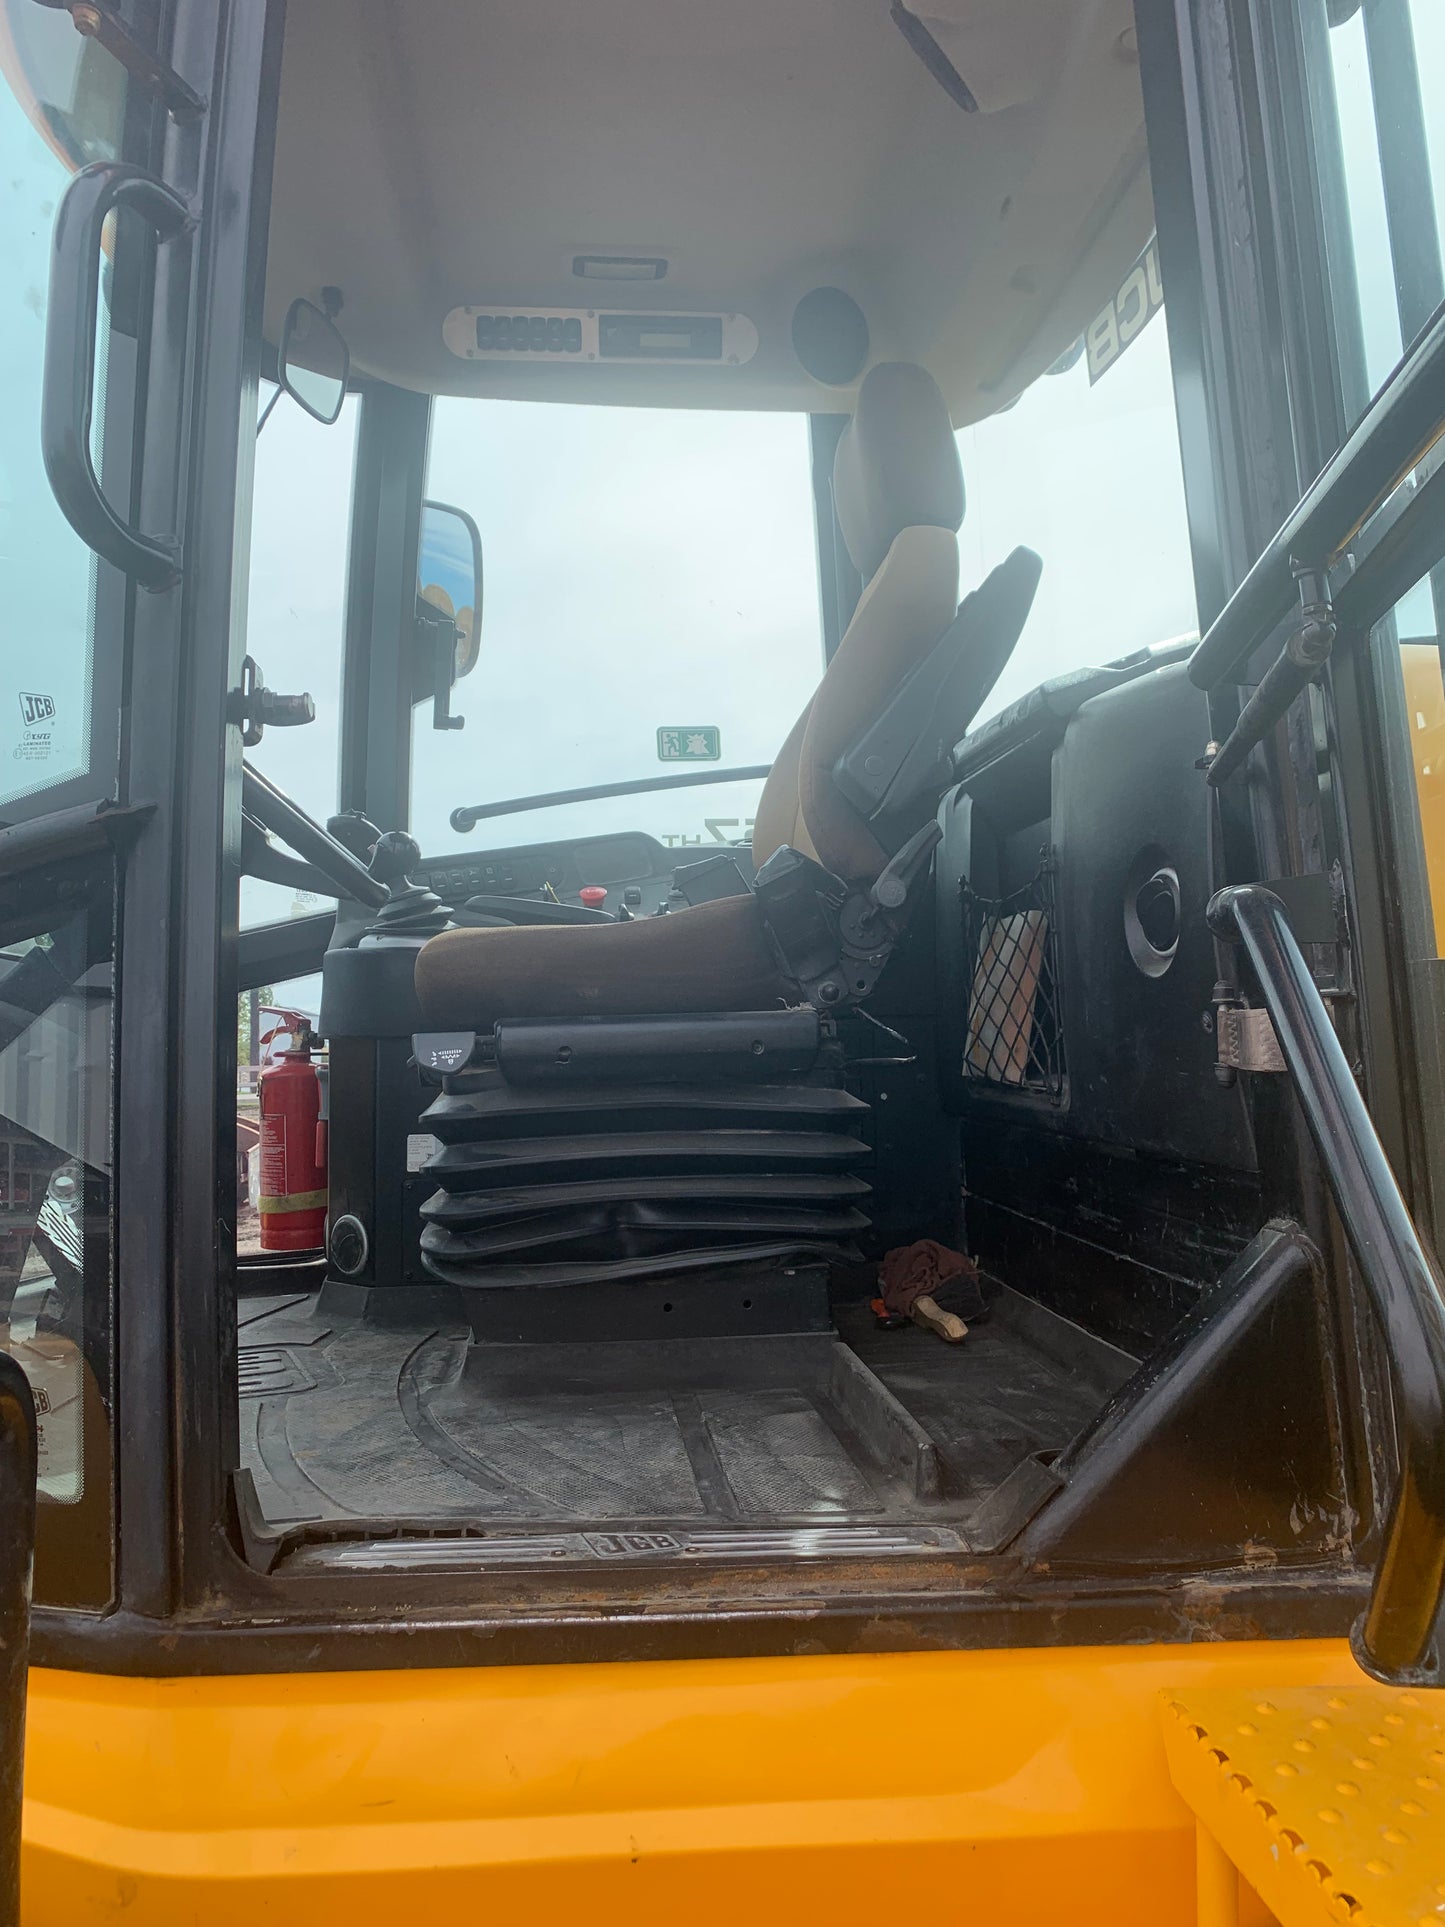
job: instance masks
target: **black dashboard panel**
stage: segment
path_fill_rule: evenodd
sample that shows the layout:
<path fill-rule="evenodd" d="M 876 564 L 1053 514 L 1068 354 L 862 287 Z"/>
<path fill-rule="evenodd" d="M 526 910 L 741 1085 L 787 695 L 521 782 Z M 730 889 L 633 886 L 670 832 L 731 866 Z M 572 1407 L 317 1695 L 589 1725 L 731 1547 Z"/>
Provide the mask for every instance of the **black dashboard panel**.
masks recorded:
<path fill-rule="evenodd" d="M 1116 1146 L 1248 1173 L 1256 1162 L 1241 1090 L 1218 1083 L 1210 1012 L 1216 960 L 1204 913 L 1210 893 L 1206 788 L 1195 764 L 1208 732 L 1208 710 L 1182 664 L 1146 665 L 1073 706 L 1056 698 L 1074 693 L 1067 678 L 1014 706 L 1007 729 L 990 730 L 997 754 L 967 756 L 965 780 L 944 800 L 937 874 L 941 976 L 940 1080 L 949 1103 L 1030 1113 L 1038 1127 Z M 1049 1094 L 965 1075 L 980 939 L 962 914 L 969 888 L 1002 918 L 1045 903 L 1051 1002 L 1031 1020 L 1034 1037 L 1048 1015 L 1060 1028 L 1061 1089 Z M 1047 892 L 1027 894 L 1035 877 L 1047 879 Z"/>
<path fill-rule="evenodd" d="M 939 1085 L 945 1107 L 961 1118 L 967 1244 L 983 1268 L 1136 1355 L 1151 1350 L 1227 1268 L 1267 1216 L 1242 1089 L 1217 1081 L 1211 1004 L 1216 962 L 1204 911 L 1210 894 L 1207 787 L 1196 764 L 1209 728 L 1207 707 L 1182 662 L 1160 667 L 1148 658 L 1131 674 L 1090 672 L 1046 686 L 967 740 L 960 755 L 961 783 L 944 799 L 936 875 Z M 1027 1042 L 1026 1062 L 977 1047 L 989 1024 Z M 1032 997 L 1025 1027 L 1006 1028 L 1019 999 Z M 1000 972 L 1011 939 L 1016 963 Z"/>
<path fill-rule="evenodd" d="M 674 866 L 688 854 L 670 849 L 651 836 L 640 832 L 622 832 L 539 844 L 424 857 L 412 875 L 455 908 L 476 894 L 527 897 L 545 897 L 548 885 L 563 902 L 578 902 L 582 887 L 601 886 L 608 890 L 607 910 L 617 909 L 629 887 L 637 892 L 640 901 L 627 904 L 636 913 L 651 914 L 666 898 Z"/>

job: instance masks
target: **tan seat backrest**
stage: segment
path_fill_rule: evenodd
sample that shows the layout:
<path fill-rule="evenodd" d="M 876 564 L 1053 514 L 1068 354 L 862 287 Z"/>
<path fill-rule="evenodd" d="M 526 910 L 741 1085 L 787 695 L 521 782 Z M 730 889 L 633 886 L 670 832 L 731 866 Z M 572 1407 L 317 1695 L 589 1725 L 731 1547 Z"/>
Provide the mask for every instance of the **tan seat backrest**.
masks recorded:
<path fill-rule="evenodd" d="M 774 760 L 756 815 L 753 857 L 758 865 L 787 843 L 851 882 L 872 881 L 888 859 L 865 819 L 838 791 L 832 766 L 947 629 L 957 612 L 959 565 L 957 534 L 965 507 L 962 476 L 946 404 L 931 376 L 913 364 L 885 363 L 872 368 L 861 386 L 853 420 L 840 440 L 834 466 L 834 501 L 848 553 L 867 582 L 853 618 L 815 693 Z"/>

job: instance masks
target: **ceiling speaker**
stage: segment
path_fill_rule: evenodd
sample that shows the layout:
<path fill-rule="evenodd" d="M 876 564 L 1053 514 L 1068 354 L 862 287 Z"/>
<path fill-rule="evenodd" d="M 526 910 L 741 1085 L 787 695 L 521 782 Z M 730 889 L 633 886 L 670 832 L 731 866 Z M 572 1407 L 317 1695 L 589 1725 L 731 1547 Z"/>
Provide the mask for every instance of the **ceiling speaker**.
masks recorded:
<path fill-rule="evenodd" d="M 869 355 L 870 339 L 867 323 L 861 308 L 851 296 L 837 287 L 819 287 L 806 294 L 798 303 L 792 319 L 791 336 L 795 355 L 806 372 L 821 383 L 837 386 L 852 383 L 863 369 Z"/>

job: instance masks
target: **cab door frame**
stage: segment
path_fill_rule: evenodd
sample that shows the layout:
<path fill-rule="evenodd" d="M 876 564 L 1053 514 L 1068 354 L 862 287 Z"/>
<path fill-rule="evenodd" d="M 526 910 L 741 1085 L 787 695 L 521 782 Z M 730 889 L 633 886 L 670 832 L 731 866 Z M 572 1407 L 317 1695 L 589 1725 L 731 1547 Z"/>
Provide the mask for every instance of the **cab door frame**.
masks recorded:
<path fill-rule="evenodd" d="M 240 748 L 232 727 L 220 768 L 213 749 L 239 676 L 266 219 L 280 49 L 281 0 L 183 0 L 171 55 L 184 74 L 215 76 L 212 111 L 203 127 L 167 140 L 167 175 L 206 197 L 194 283 L 171 263 L 160 271 L 151 393 L 185 397 L 147 417 L 141 505 L 149 527 L 182 510 L 189 563 L 181 585 L 137 612 L 136 661 L 164 693 L 140 724 L 132 754 L 166 805 L 141 866 L 124 939 L 134 984 L 154 986 L 155 1008 L 127 1039 L 123 1378 L 121 1609 L 99 1627 L 53 1623 L 42 1632 L 45 1657 L 124 1672 L 215 1672 L 794 1652 L 800 1642 L 853 1651 L 919 1643 L 962 1646 L 1181 1635 L 1179 1602 L 1145 1577 L 1127 1598 L 1062 1587 L 1028 1600 L 874 1573 L 867 1599 L 840 1593 L 818 1612 L 826 1570 L 810 1572 L 806 1603 L 781 1597 L 770 1613 L 691 1606 L 668 1616 L 609 1597 L 556 1615 L 519 1613 L 492 1583 L 375 1579 L 352 1588 L 344 1615 L 321 1582 L 248 1567 L 231 1467 L 237 1463 L 231 1221 L 235 978 L 234 867 L 238 853 Z M 1268 211 L 1264 112 L 1248 62 L 1234 61 L 1245 25 L 1243 0 L 1169 0 L 1139 8 L 1139 48 L 1149 124 L 1198 582 L 1205 619 L 1219 608 L 1299 492 L 1298 459 L 1277 405 L 1286 339 Z M 414 581 L 415 519 L 398 513 L 426 459 L 420 410 L 376 397 L 376 452 L 362 445 L 349 586 L 342 801 L 386 821 L 405 822 L 410 706 L 395 700 L 400 668 L 383 657 L 390 616 Z M 1348 1573 L 1332 1588 L 1318 1576 L 1251 1592 L 1249 1609 L 1264 1636 L 1343 1631 L 1356 1603 Z M 1329 1237 L 1317 1170 L 1286 1105 L 1267 1092 L 1257 1101 L 1274 1193 Z M 1278 832 L 1295 771 L 1277 755 L 1267 766 L 1261 809 L 1231 809 L 1224 828 L 1231 862 L 1245 866 L 1292 860 Z M 387 531 L 384 556 L 358 553 Z M 1350 1495 L 1369 1524 L 1371 1493 Z"/>
<path fill-rule="evenodd" d="M 144 822 L 121 863 L 114 1111 L 116 1544 L 115 1606 L 102 1617 L 37 1606 L 35 1659 L 89 1663 L 115 1639 L 155 1637 L 173 1612 L 205 1586 L 209 1538 L 225 1518 L 226 1431 L 234 1431 L 233 1219 L 235 870 L 240 828 L 240 743 L 234 728 L 217 756 L 243 649 L 247 520 L 260 353 L 260 316 L 283 12 L 281 0 L 178 0 L 148 47 L 206 100 L 202 114 L 164 119 L 150 162 L 156 177 L 189 205 L 192 226 L 182 240 L 155 250 L 148 328 L 136 377 L 144 401 L 133 453 L 133 525 L 180 532 L 178 579 L 153 590 L 120 583 L 130 622 L 123 655 L 131 693 L 124 715 L 119 801 L 142 807 Z M 142 49 L 152 9 L 133 28 Z"/>
<path fill-rule="evenodd" d="M 1370 397 L 1356 313 L 1353 246 L 1345 221 L 1345 162 L 1326 87 L 1329 25 L 1322 0 L 1175 0 L 1137 9 L 1166 290 L 1188 484 L 1212 435 L 1220 497 L 1189 487 L 1203 623 L 1209 625 L 1232 589 L 1342 443 Z M 1373 1122 L 1426 1242 L 1443 1233 L 1439 1174 L 1431 1169 L 1429 1118 L 1445 1115 L 1445 1083 L 1409 976 L 1411 837 L 1398 801 L 1410 757 L 1394 742 L 1383 636 L 1394 636 L 1387 607 L 1374 610 L 1370 634 L 1341 632 L 1320 683 L 1254 752 L 1249 777 L 1232 779 L 1219 794 L 1228 880 L 1310 876 L 1338 879 L 1342 938 L 1328 982 L 1338 1032 L 1365 1090 Z M 1271 1104 L 1270 1079 L 1254 1077 L 1251 1095 L 1265 1167 L 1305 1202 L 1310 1231 L 1328 1256 L 1341 1414 L 1358 1518 L 1356 1556 L 1374 1558 L 1384 1500 L 1394 1478 L 1388 1363 L 1381 1334 L 1369 1314 L 1293 1103 Z M 1211 691 L 1212 736 L 1221 743 L 1282 642 L 1282 629 L 1229 681 Z M 1181 276 L 1198 297 L 1172 307 Z M 1372 541 L 1368 525 L 1356 545 L 1363 556 Z M 1196 79 L 1170 87 L 1169 73 Z"/>

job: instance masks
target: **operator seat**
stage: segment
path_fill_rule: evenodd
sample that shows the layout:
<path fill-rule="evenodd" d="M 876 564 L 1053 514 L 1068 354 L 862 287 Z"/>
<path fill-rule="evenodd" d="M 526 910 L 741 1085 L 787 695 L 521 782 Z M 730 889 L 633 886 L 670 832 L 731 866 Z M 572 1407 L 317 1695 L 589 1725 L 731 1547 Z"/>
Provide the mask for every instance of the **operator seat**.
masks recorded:
<path fill-rule="evenodd" d="M 852 620 L 815 693 L 779 751 L 760 800 L 753 837 L 753 859 L 760 866 L 786 845 L 815 860 L 850 886 L 870 886 L 889 861 L 876 824 L 843 793 L 834 768 L 946 636 L 958 613 L 958 532 L 964 511 L 963 477 L 946 404 L 931 375 L 914 364 L 875 365 L 861 384 L 853 419 L 838 442 L 833 479 L 837 515 L 850 558 L 867 583 Z M 427 941 L 417 957 L 416 990 L 425 1023 L 434 1029 L 487 1032 L 501 1019 L 763 1011 L 800 998 L 781 970 L 754 895 L 739 893 L 654 918 L 590 925 L 523 925 L 449 930 Z"/>

